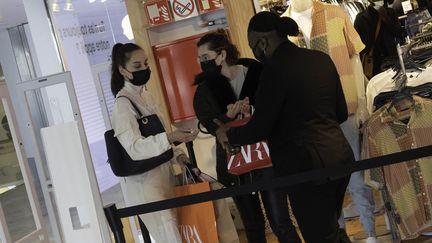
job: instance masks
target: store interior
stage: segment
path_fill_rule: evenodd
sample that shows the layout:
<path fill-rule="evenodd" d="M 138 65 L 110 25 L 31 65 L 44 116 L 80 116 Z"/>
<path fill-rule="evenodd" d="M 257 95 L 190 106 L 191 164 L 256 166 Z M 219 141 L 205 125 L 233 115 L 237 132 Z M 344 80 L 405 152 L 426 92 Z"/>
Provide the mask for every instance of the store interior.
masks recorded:
<path fill-rule="evenodd" d="M 191 0 L 193 7 L 179 10 L 174 0 L 1 0 L 0 5 L 0 219 L 0 242 L 56 242 L 71 242 L 78 237 L 78 229 L 87 229 L 94 242 L 108 242 L 113 236 L 103 215 L 103 206 L 115 203 L 119 209 L 128 204 L 124 194 L 124 180 L 114 175 L 107 160 L 104 132 L 112 128 L 110 119 L 115 99 L 110 90 L 111 68 L 111 49 L 114 44 L 132 42 L 140 45 L 148 55 L 152 76 L 146 87 L 160 107 L 162 120 L 167 131 L 198 128 L 198 123 L 193 106 L 193 98 L 196 88 L 193 84 L 195 76 L 201 71 L 197 57 L 196 43 L 204 34 L 221 29 L 226 29 L 231 40 L 238 48 L 242 57 L 254 57 L 248 43 L 247 28 L 250 18 L 259 11 L 270 11 L 282 16 L 288 12 L 291 0 L 215 0 L 211 1 Z M 399 58 L 395 43 L 392 55 L 382 54 L 379 67 L 374 67 L 372 76 L 363 83 L 365 108 L 363 112 L 375 118 L 392 97 L 406 86 L 413 87 L 410 92 L 425 99 L 432 97 L 430 88 L 432 49 L 432 0 L 395 1 L 389 5 L 403 34 L 397 37 L 400 43 Z M 389 209 L 387 205 L 397 208 L 400 202 L 387 193 L 394 187 L 383 180 L 384 188 L 374 188 L 376 242 L 431 242 L 432 220 L 426 209 L 419 210 L 426 219 L 417 229 L 399 223 L 400 215 Z M 74 132 L 69 139 L 78 139 L 79 145 L 64 152 L 76 151 L 77 157 L 70 157 L 69 164 L 44 146 L 53 142 L 45 140 L 53 129 L 75 121 Z M 200 133 L 194 143 L 194 151 L 199 169 L 212 177 L 217 177 L 215 162 L 216 146 L 214 137 L 208 134 Z M 353 206 L 351 194 L 346 193 L 344 205 L 346 230 L 353 243 L 364 243 L 368 237 L 361 222 L 358 210 Z M 378 180 L 374 173 L 382 173 L 383 177 L 391 178 L 397 183 L 396 173 L 408 175 L 408 181 L 430 186 L 420 178 L 427 168 L 396 167 L 364 174 L 367 182 Z M 357 16 L 368 11 L 372 1 L 362 0 L 328 0 L 319 2 L 339 6 L 348 17 L 352 29 Z M 134 218 L 122 219 L 127 242 L 143 242 L 140 229 Z M 232 199 L 228 198 L 227 202 L 241 242 L 247 242 L 240 216 Z M 268 243 L 278 242 L 267 221 L 266 227 Z M 429 145 L 418 137 L 413 138 L 412 146 Z M 430 191 L 421 189 L 406 196 L 414 194 L 432 195 Z M 362 154 L 369 157 L 383 155 L 378 148 L 374 153 Z M 431 201 L 421 206 L 415 197 L 416 207 L 430 207 Z M 65 191 L 78 183 L 82 187 L 69 192 Z M 66 203 L 69 197 L 77 200 L 74 205 Z M 364 131 L 375 132 L 366 126 Z M 181 148 L 187 151 L 184 143 Z"/>

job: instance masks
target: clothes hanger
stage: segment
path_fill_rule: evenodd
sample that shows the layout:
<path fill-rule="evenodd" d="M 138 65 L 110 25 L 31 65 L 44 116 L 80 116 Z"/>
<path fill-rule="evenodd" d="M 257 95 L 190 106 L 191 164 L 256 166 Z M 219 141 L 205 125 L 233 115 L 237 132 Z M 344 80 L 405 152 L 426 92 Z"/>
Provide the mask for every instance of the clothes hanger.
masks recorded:
<path fill-rule="evenodd" d="M 414 58 L 410 53 L 414 46 L 419 45 L 417 44 L 421 41 L 419 40 L 415 40 L 417 41 L 413 41 L 409 44 L 404 47 L 405 51 L 404 52 L 401 48 L 401 54 L 399 56 L 399 52 L 398 50 L 398 54 L 399 62 L 395 64 L 392 68 L 396 73 L 392 79 L 397 79 L 401 73 L 402 71 L 406 76 L 406 69 L 407 69 L 420 72 L 424 71 L 426 68 L 425 66 L 421 64 L 416 60 Z M 400 48 L 400 44 L 399 43 L 397 48 Z"/>
<path fill-rule="evenodd" d="M 410 91 L 407 87 L 407 81 L 408 79 L 406 73 L 404 58 L 405 54 L 400 45 L 399 43 L 397 46 L 397 50 L 402 73 L 398 76 L 396 80 L 395 79 L 396 89 L 399 91 L 391 98 L 391 102 L 387 110 L 389 111 L 394 107 L 398 112 L 402 112 L 412 108 L 414 106 L 415 102 L 413 96 Z"/>

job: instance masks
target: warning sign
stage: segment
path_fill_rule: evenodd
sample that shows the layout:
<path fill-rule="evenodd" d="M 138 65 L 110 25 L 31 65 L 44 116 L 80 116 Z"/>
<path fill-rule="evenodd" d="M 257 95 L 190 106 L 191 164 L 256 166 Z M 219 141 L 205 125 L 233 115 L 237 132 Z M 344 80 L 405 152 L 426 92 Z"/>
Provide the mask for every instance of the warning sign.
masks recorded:
<path fill-rule="evenodd" d="M 170 11 L 170 8 L 168 0 L 157 0 L 153 1 L 149 1 L 145 3 L 145 7 L 149 21 L 151 25 L 157 25 L 172 22 L 173 18 Z"/>
<path fill-rule="evenodd" d="M 173 11 L 174 19 L 176 20 L 180 20 L 196 16 L 198 15 L 198 11 L 194 0 L 171 0 L 171 4 Z"/>
<path fill-rule="evenodd" d="M 214 11 L 219 9 L 223 7 L 222 0 L 197 0 L 199 11 L 200 13 L 204 13 Z"/>

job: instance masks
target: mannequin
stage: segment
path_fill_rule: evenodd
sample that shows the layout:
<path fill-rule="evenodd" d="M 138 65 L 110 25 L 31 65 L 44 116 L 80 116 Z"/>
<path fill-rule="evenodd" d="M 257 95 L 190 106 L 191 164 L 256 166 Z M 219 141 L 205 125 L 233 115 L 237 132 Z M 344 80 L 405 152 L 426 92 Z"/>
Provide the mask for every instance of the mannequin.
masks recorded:
<path fill-rule="evenodd" d="M 372 2 L 372 7 L 377 10 L 385 5 L 384 2 L 385 1 L 380 0 L 376 1 L 372 0 L 373 4 Z"/>
<path fill-rule="evenodd" d="M 342 130 L 349 141 L 353 150 L 357 160 L 359 160 L 360 149 L 359 145 L 359 123 L 366 121 L 367 115 L 365 93 L 365 79 L 361 62 L 359 56 L 360 51 L 365 47 L 354 28 L 348 16 L 342 9 L 337 6 L 324 4 L 320 2 L 311 0 L 291 0 L 291 5 L 283 15 L 293 18 L 298 24 L 301 30 L 301 35 L 296 38 L 290 38 L 293 42 L 300 46 L 324 52 L 330 55 L 338 70 L 342 85 L 347 102 L 349 112 L 351 115 L 347 121 L 341 125 Z M 348 189 L 351 193 L 355 205 L 359 207 L 362 222 L 369 236 L 367 243 L 376 243 L 375 232 L 375 221 L 373 213 L 374 207 L 372 192 L 364 183 L 363 175 L 359 172 L 352 174 Z M 343 216 L 339 222 L 342 228 L 344 228 L 344 224 Z"/>
<path fill-rule="evenodd" d="M 313 2 L 314 1 L 310 0 L 294 1 L 296 0 L 292 1 L 291 2 L 291 7 L 297 12 L 302 12 L 313 7 Z"/>
<path fill-rule="evenodd" d="M 344 89 L 345 95 L 349 97 L 355 97 L 354 99 L 365 97 L 364 78 L 361 62 L 359 57 L 359 53 L 364 47 L 356 33 L 356 39 L 358 39 L 357 46 L 355 47 L 356 51 L 349 52 L 349 61 L 344 61 L 342 65 L 338 65 L 338 60 L 328 51 L 323 51 L 331 56 L 342 76 L 343 69 L 347 68 L 350 69 L 352 77 L 349 78 L 352 85 L 349 89 L 345 86 Z M 313 23 L 312 18 L 315 14 L 315 6 L 319 6 L 320 10 L 327 11 L 327 9 L 332 9 L 340 7 L 319 3 L 312 0 L 291 0 L 290 6 L 282 16 L 287 16 L 293 18 L 299 25 L 305 39 L 309 39 L 313 31 Z M 359 100 L 348 100 L 348 107 L 351 114 L 357 113 L 358 122 L 364 122 L 366 117 L 361 114 L 367 114 L 365 107 L 365 104 L 359 103 Z M 308 40 L 294 40 L 297 38 L 292 38 L 292 41 L 300 46 L 306 47 L 309 46 Z M 305 26 L 310 25 L 306 32 L 304 30 Z M 335 35 L 337 34 L 343 36 L 343 33 L 331 33 Z M 311 49 L 316 49 L 320 50 L 320 48 L 308 47 Z M 342 85 L 344 86 L 344 80 L 342 80 Z M 315 23 L 319 24 L 319 20 Z M 307 43 L 299 43 L 304 41 Z M 320 33 L 316 34 L 320 36 Z M 346 63 L 351 63 L 347 65 Z M 344 77 L 340 78 L 344 79 Z"/>
<path fill-rule="evenodd" d="M 303 33 L 303 35 L 305 39 L 307 48 L 310 49 L 310 40 L 312 28 L 313 25 L 312 20 L 313 2 L 311 1 L 294 1 L 291 5 L 293 9 L 291 13 L 291 18 L 292 18 L 296 21 Z"/>

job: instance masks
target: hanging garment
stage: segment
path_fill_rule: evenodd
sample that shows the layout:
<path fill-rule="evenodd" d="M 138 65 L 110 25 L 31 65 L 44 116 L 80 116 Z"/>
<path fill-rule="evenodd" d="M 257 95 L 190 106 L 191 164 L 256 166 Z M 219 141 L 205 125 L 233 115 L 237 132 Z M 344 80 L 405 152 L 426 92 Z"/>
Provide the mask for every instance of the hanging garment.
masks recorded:
<path fill-rule="evenodd" d="M 401 239 L 410 239 L 417 238 L 421 233 L 432 230 L 431 206 L 432 192 L 432 158 L 428 157 L 403 163 L 370 170 L 365 172 L 366 183 L 377 189 L 384 187 L 384 199 L 386 204 L 391 206 L 389 212 L 395 223 Z M 365 125 L 363 141 L 363 158 L 365 159 L 408 150 L 425 146 L 432 145 L 432 101 L 414 95 L 414 104 L 411 110 L 400 113 L 394 108 L 389 109 L 390 104 L 385 105 L 374 113 Z M 408 113 L 409 117 L 407 121 L 405 118 Z"/>
<path fill-rule="evenodd" d="M 375 75 L 382 71 L 381 68 L 382 61 L 386 58 L 397 56 L 396 41 L 402 40 L 403 30 L 393 9 L 389 8 L 382 8 L 377 11 L 373 6 L 369 6 L 366 10 L 358 14 L 354 23 L 354 26 L 366 47 L 361 53 L 362 57 L 371 51 L 372 51 L 373 63 L 373 75 Z M 381 20 L 381 24 L 378 35 L 376 37 L 376 30 L 379 17 Z"/>
<path fill-rule="evenodd" d="M 390 69 L 383 72 L 373 77 L 369 82 L 366 89 L 367 109 L 370 115 L 372 114 L 376 108 L 375 109 L 374 102 L 375 98 L 381 93 L 387 92 L 395 90 L 395 84 L 393 78 L 396 74 L 396 71 Z M 407 73 L 408 80 L 406 85 L 410 87 L 415 87 L 432 81 L 432 66 L 428 66 L 423 72 L 418 72 L 416 71 Z"/>
<path fill-rule="evenodd" d="M 365 48 L 349 17 L 339 6 L 325 4 L 314 0 L 312 15 L 312 29 L 310 39 L 310 49 L 321 51 L 329 55 L 335 64 L 340 78 L 350 114 L 355 113 L 358 105 L 358 98 L 354 70 L 350 58 L 354 55 L 358 54 Z M 290 40 L 298 46 L 303 47 L 307 46 L 302 33 L 297 37 L 290 37 Z M 287 11 L 282 16 L 292 17 L 292 7 L 289 7 Z"/>

